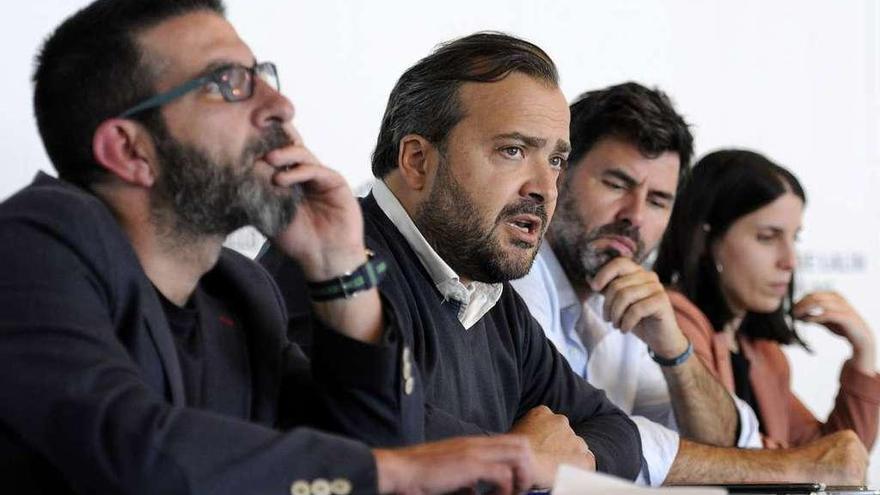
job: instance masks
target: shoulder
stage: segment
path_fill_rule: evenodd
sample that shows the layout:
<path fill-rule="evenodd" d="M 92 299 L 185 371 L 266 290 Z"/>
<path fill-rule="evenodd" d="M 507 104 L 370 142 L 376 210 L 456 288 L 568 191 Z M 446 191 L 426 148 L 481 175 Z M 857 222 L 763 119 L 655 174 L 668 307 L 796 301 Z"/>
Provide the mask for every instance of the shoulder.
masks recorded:
<path fill-rule="evenodd" d="M 264 295 L 273 295 L 280 298 L 277 287 L 271 276 L 265 268 L 255 261 L 231 249 L 224 247 L 214 268 L 205 275 L 205 280 L 211 282 L 222 283 L 241 288 L 242 293 L 260 293 Z"/>
<path fill-rule="evenodd" d="M 141 265 L 128 238 L 108 207 L 94 194 L 64 181 L 40 173 L 33 182 L 0 204 L 0 256 L 8 262 L 27 264 L 21 269 L 52 273 L 53 279 L 77 277 L 87 273 L 102 284 L 121 290 L 135 277 L 142 277 Z M 40 253 L 39 259 L 34 258 L 33 253 Z"/>
<path fill-rule="evenodd" d="M 110 232 L 121 234 L 121 230 L 106 205 L 95 195 L 70 183 L 40 173 L 31 184 L 25 187 L 0 204 L 0 222 L 6 225 L 18 223 L 22 223 L 38 228 L 49 229 L 53 234 L 73 240 L 81 240 L 93 243 L 95 234 L 106 234 Z"/>
<path fill-rule="evenodd" d="M 690 337 L 696 334 L 711 338 L 714 331 L 710 322 L 703 312 L 690 300 L 685 296 L 676 290 L 667 288 L 667 293 L 676 316 L 676 319 L 681 329 Z"/>

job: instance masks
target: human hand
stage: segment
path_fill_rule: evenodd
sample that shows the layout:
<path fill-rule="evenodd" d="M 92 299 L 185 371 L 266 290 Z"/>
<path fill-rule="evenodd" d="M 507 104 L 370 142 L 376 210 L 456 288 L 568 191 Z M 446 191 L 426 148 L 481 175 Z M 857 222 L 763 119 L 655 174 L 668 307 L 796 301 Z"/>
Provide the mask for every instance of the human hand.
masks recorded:
<path fill-rule="evenodd" d="M 380 493 L 421 494 L 445 493 L 460 489 L 473 487 L 480 481 L 496 486 L 496 493 L 503 494 L 519 493 L 527 490 L 533 485 L 535 461 L 527 439 L 518 435 L 502 435 L 491 437 L 461 437 L 396 449 L 374 449 L 377 467 L 378 487 Z"/>
<path fill-rule="evenodd" d="M 851 345 L 853 349 L 853 364 L 865 374 L 874 374 L 876 366 L 876 352 L 873 333 L 866 323 L 845 298 L 835 292 L 826 291 L 810 293 L 797 302 L 792 309 L 792 315 L 796 318 L 805 322 L 816 323 L 824 326 L 834 333 L 846 339 Z"/>
<path fill-rule="evenodd" d="M 309 281 L 324 281 L 355 269 L 366 261 L 365 248 L 363 238 L 363 221 L 358 203 L 343 177 L 336 172 L 322 165 L 302 143 L 302 139 L 293 127 L 289 125 L 284 128 L 292 137 L 292 144 L 266 153 L 264 160 L 277 169 L 272 177 L 273 184 L 280 187 L 300 187 L 303 194 L 295 215 L 288 227 L 272 240 L 284 253 L 298 261 Z"/>
<path fill-rule="evenodd" d="M 670 359 L 680 355 L 687 349 L 688 341 L 679 328 L 676 321 L 674 311 L 667 294 L 656 273 L 645 269 L 631 259 L 624 257 L 617 257 L 606 264 L 590 282 L 592 290 L 604 294 L 603 318 L 624 332 L 632 332 L 647 344 L 650 349 L 658 356 Z"/>
<path fill-rule="evenodd" d="M 552 487 L 559 464 L 570 464 L 587 470 L 596 471 L 595 459 L 586 442 L 573 431 L 566 416 L 554 413 L 547 406 L 538 406 L 529 411 L 512 426 L 511 433 L 522 435 L 528 438 L 536 459 L 536 468 L 535 481 L 537 486 L 543 488 Z"/>
<path fill-rule="evenodd" d="M 860 485 L 864 483 L 869 459 L 868 453 L 858 436 L 852 430 L 844 430 L 827 435 L 819 439 L 794 449 L 799 453 L 800 460 L 796 463 L 795 469 L 807 470 L 799 474 L 799 479 L 811 479 L 828 484 L 847 485 Z"/>

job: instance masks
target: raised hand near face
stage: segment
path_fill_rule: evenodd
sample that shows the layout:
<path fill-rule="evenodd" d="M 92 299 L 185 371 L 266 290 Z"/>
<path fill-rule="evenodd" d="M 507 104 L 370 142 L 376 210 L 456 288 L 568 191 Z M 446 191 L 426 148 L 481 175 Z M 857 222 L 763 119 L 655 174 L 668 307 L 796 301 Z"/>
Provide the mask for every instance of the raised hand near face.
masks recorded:
<path fill-rule="evenodd" d="M 846 339 L 851 345 L 853 349 L 853 364 L 861 371 L 867 374 L 874 374 L 876 367 L 876 357 L 875 342 L 873 333 L 867 324 L 846 299 L 836 292 L 825 291 L 810 293 L 798 301 L 792 308 L 792 315 L 796 318 L 805 322 L 816 323 L 824 326 L 834 333 Z"/>
<path fill-rule="evenodd" d="M 632 332 L 647 344 L 656 355 L 668 359 L 682 354 L 688 346 L 688 342 L 677 325 L 674 311 L 664 288 L 655 273 L 644 268 L 627 257 L 617 257 L 606 264 L 596 275 L 590 283 L 592 290 L 602 293 L 605 298 L 602 317 L 624 332 Z"/>

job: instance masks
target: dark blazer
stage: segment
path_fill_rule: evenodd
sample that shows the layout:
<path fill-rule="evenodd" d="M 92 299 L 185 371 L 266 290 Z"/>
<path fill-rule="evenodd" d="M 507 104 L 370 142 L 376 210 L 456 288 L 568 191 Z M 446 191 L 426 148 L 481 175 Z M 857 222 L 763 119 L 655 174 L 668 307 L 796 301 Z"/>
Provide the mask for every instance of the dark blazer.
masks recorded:
<path fill-rule="evenodd" d="M 201 281 L 202 287 L 233 305 L 247 334 L 251 365 L 252 401 L 249 417 L 230 417 L 186 407 L 181 371 L 164 311 L 129 242 L 107 207 L 96 197 L 72 185 L 40 174 L 33 183 L 0 205 L 0 478 L 17 493 L 286 494 L 296 482 L 301 488 L 321 478 L 340 491 L 348 483 L 356 493 L 376 491 L 375 462 L 366 444 L 305 427 L 282 433 L 280 427 L 308 422 L 378 443 L 412 442 L 422 439 L 419 394 L 403 395 L 397 379 L 401 349 L 392 330 L 383 345 L 365 345 L 317 325 L 314 331 L 313 364 L 285 336 L 287 318 L 277 288 L 262 268 L 243 256 L 224 249 L 217 264 Z"/>

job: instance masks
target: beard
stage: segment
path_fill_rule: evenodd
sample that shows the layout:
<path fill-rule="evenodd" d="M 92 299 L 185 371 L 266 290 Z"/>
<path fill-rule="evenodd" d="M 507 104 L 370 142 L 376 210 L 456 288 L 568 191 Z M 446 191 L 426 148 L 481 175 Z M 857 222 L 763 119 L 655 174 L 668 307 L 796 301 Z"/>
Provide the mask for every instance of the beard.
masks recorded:
<path fill-rule="evenodd" d="M 585 286 L 607 263 L 622 254 L 613 248 L 598 249 L 592 246 L 599 239 L 609 236 L 617 236 L 629 238 L 636 247 L 633 257 L 634 261 L 641 263 L 646 254 L 644 242 L 640 238 L 639 228 L 633 225 L 627 220 L 616 221 L 588 231 L 583 219 L 578 215 L 575 199 L 563 192 L 555 216 L 549 228 L 548 235 L 551 239 L 554 253 L 571 281 L 576 285 Z"/>
<path fill-rule="evenodd" d="M 225 236 L 242 227 L 251 225 L 268 237 L 274 237 L 289 224 L 295 214 L 297 205 L 302 197 L 302 190 L 298 187 L 280 190 L 272 185 L 270 181 L 254 173 L 255 159 L 270 151 L 291 144 L 291 140 L 279 125 L 272 126 L 261 136 L 248 141 L 237 160 L 225 160 L 213 158 L 206 152 L 194 146 L 182 143 L 173 138 L 163 123 L 152 130 L 161 167 L 161 173 L 151 194 L 152 210 L 154 218 L 166 236 L 182 241 L 208 236 Z"/>
<path fill-rule="evenodd" d="M 539 236 L 537 246 L 518 240 L 512 241 L 518 252 L 511 253 L 504 249 L 498 235 L 497 227 L 504 224 L 505 220 L 520 214 L 532 214 L 541 219 L 541 229 L 547 226 L 547 213 L 543 204 L 525 199 L 506 205 L 493 221 L 486 223 L 478 207 L 461 185 L 452 175 L 445 157 L 441 157 L 435 182 L 429 196 L 416 212 L 413 219 L 420 232 L 443 260 L 458 274 L 477 281 L 488 283 L 498 283 L 523 277 L 527 274 L 537 253 L 543 236 Z"/>

